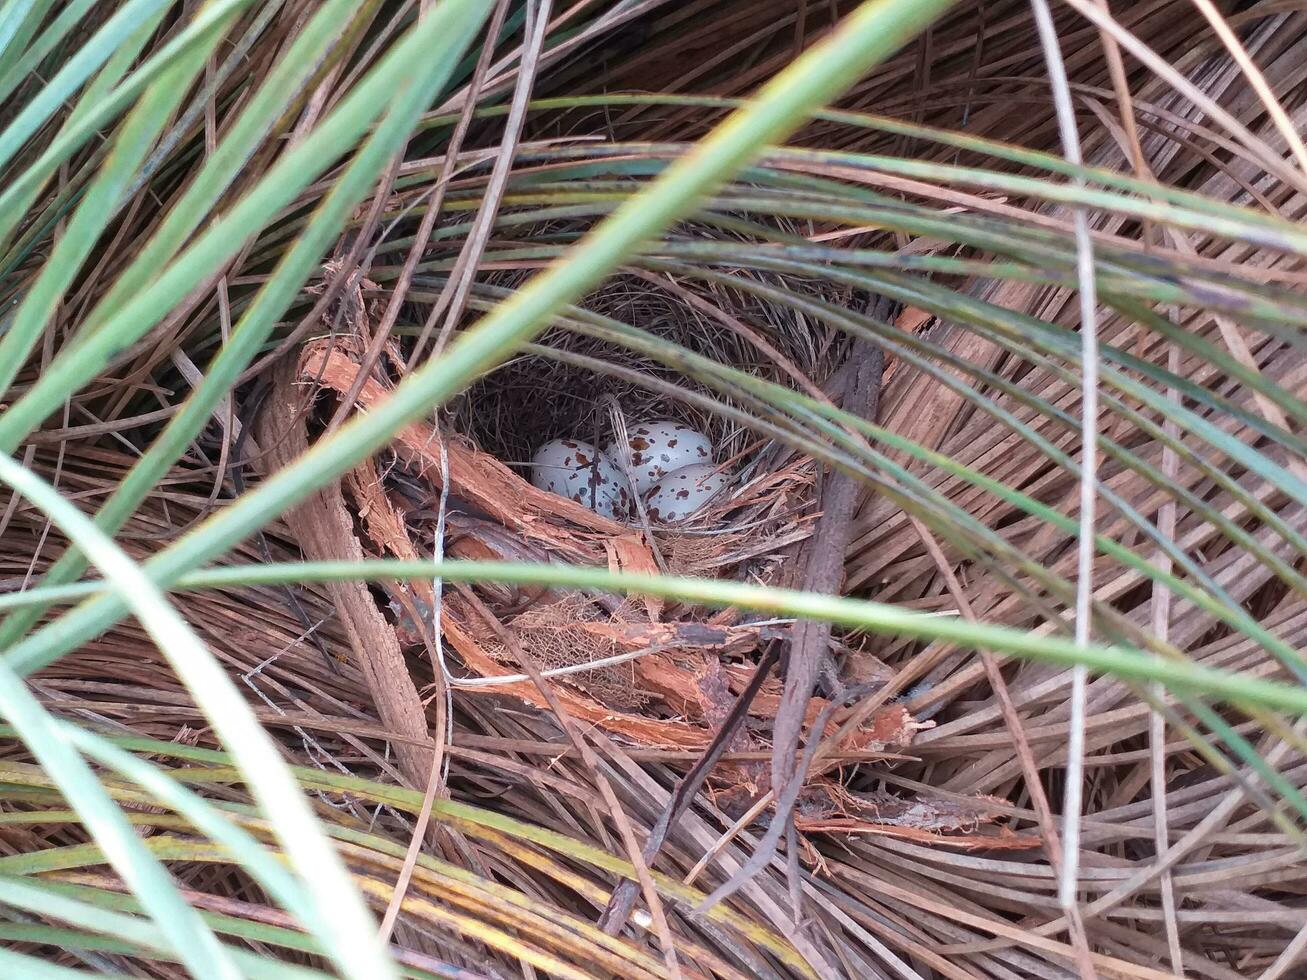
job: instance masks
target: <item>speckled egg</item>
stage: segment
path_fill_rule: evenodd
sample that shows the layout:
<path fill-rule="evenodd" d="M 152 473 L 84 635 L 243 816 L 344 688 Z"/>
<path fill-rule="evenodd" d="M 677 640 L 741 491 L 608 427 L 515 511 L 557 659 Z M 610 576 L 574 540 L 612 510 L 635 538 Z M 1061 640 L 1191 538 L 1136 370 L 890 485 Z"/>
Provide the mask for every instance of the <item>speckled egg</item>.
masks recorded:
<path fill-rule="evenodd" d="M 666 523 L 680 522 L 692 516 L 704 507 L 727 484 L 727 478 L 710 463 L 701 463 L 680 468 L 668 474 L 654 486 L 646 499 L 646 506 L 650 519 Z"/>
<path fill-rule="evenodd" d="M 593 445 L 580 440 L 556 439 L 542 445 L 533 458 L 532 481 L 536 487 L 569 498 L 609 518 L 624 520 L 628 518 L 633 500 L 627 480 L 617 465 L 606 455 L 597 453 Z"/>
<path fill-rule="evenodd" d="M 632 484 L 636 493 L 645 494 L 665 476 L 674 471 L 691 465 L 712 462 L 713 446 L 707 437 L 690 426 L 670 420 L 659 420 L 652 422 L 636 424 L 628 429 L 628 445 L 625 451 L 630 465 Z M 615 443 L 605 450 L 614 460 L 620 461 L 623 449 Z"/>

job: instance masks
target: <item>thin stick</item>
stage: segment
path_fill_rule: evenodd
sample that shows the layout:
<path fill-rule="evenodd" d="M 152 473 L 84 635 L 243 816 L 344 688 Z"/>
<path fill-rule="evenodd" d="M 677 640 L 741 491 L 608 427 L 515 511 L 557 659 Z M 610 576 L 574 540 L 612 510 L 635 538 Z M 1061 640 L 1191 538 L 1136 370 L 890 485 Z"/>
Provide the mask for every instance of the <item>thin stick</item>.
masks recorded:
<path fill-rule="evenodd" d="M 446 758 L 444 753 L 437 752 L 432 754 L 432 760 L 428 779 L 422 802 L 399 875 L 379 929 L 379 938 L 382 943 L 388 943 L 407 891 L 425 838 L 435 800 L 444 781 L 441 775 L 442 759 Z"/>
<path fill-rule="evenodd" d="M 723 757 L 748 714 L 748 710 L 779 658 L 777 644 L 773 641 L 758 664 L 749 683 L 732 706 L 712 742 L 676 789 L 652 830 L 643 851 L 644 860 L 651 863 L 657 856 L 672 826 L 693 801 L 715 766 Z M 634 901 L 634 890 L 624 881 L 613 893 L 601 919 L 601 927 L 615 935 L 629 915 Z M 696 867 L 701 868 L 720 848 L 715 845 Z M 771 798 L 769 793 L 764 795 L 763 806 Z M 719 846 L 724 846 L 729 836 L 722 839 Z"/>
<path fill-rule="evenodd" d="M 714 843 L 691 869 L 683 880 L 686 885 L 692 884 L 704 870 L 739 833 L 751 824 L 772 802 L 774 798 L 772 791 L 768 790 L 724 833 Z"/>
<path fill-rule="evenodd" d="M 1075 644 L 1080 649 L 1090 645 L 1095 516 L 1098 350 L 1093 252 L 1087 212 L 1078 206 L 1073 212 L 1080 305 L 1082 393 L 1080 497 L 1075 627 Z M 1060 905 L 1069 915 L 1077 900 L 1084 763 L 1085 721 L 1088 671 L 1079 665 L 1073 670 L 1070 706 L 1070 726 L 1063 815 L 1064 824 L 1063 857 L 1058 893 Z M 1053 20 L 1046 0 L 1032 0 L 1032 10 L 1046 61 L 1064 157 L 1076 167 L 1083 163 L 1068 81 Z M 1081 177 L 1073 177 L 1073 183 L 1084 184 Z"/>
<path fill-rule="evenodd" d="M 793 816 L 793 808 L 802 789 L 812 757 L 820 745 L 825 723 L 820 721 L 809 729 L 809 745 L 799 754 L 807 708 L 821 676 L 828 671 L 831 623 L 802 619 L 795 625 L 786 662 L 785 682 L 773 725 L 772 791 L 776 798 L 775 817 L 749 860 L 701 904 L 702 911 L 733 895 L 750 877 L 763 869 L 770 861 Z M 853 476 L 835 470 L 827 475 L 819 504 L 822 512 L 801 566 L 804 592 L 831 595 L 839 590 L 860 484 Z M 844 407 L 871 421 L 877 417 L 884 362 L 881 348 L 860 340 L 849 357 L 850 370 L 844 395 Z M 836 694 L 823 711 L 828 714 L 841 705 L 844 697 Z M 791 892 L 798 895 L 797 882 L 791 880 Z"/>
<path fill-rule="evenodd" d="M 978 652 L 1006 726 L 1011 734 L 1031 802 L 1044 838 L 1044 848 L 1054 875 L 1061 875 L 1060 840 L 1055 821 L 1029 741 L 996 659 L 991 651 L 981 648 Z M 979 621 L 962 586 L 933 535 L 916 517 L 910 516 L 910 520 L 944 580 L 947 590 L 957 604 L 962 617 L 972 622 Z M 1087 938 L 1077 904 L 1073 904 L 1067 912 L 1070 933 L 1082 963 L 1090 963 Z"/>
<path fill-rule="evenodd" d="M 1100 29 L 1110 34 L 1117 43 L 1175 89 L 1246 148 L 1251 156 L 1271 174 L 1301 191 L 1307 188 L 1305 175 L 1256 136 L 1232 114 L 1193 83 L 1091 0 L 1066 0 L 1067 4 Z M 1032 0 L 1041 3 L 1045 0 Z"/>
<path fill-rule="evenodd" d="M 479 90 L 505 16 L 507 0 L 501 0 L 493 13 L 471 83 L 471 96 L 461 115 L 446 151 L 441 174 L 435 186 L 429 193 L 431 198 L 398 279 L 394 284 L 380 323 L 364 354 L 355 381 L 325 430 L 329 434 L 342 424 L 385 347 L 406 297 L 414 272 L 434 230 L 434 225 L 440 213 L 445 191 L 458 160 L 461 144 L 476 105 L 475 97 Z M 388 200 L 396 177 L 404 161 L 404 153 L 401 149 L 393 159 L 391 168 L 384 179 L 377 200 L 383 204 Z M 366 264 L 370 265 L 377 246 L 373 244 Z"/>
<path fill-rule="evenodd" d="M 1150 716 L 1149 737 L 1151 793 L 1156 854 L 1163 854 L 1169 849 L 1169 832 L 1167 818 L 1166 745 L 1166 723 L 1162 714 L 1155 710 Z M 1175 898 L 1171 870 L 1162 871 L 1159 882 L 1171 968 L 1176 974 L 1183 976 L 1183 961 L 1177 923 Z M 1151 603 L 1151 624 L 1154 635 L 1164 642 L 1168 640 L 1172 594 L 1162 583 L 1154 585 Z M 1177 511 L 1174 499 L 1168 496 L 1158 512 L 1158 529 L 1167 539 L 1175 539 Z M 1165 477 L 1173 482 L 1177 478 L 1178 458 L 1175 450 L 1168 445 L 1162 449 L 1162 470 Z M 1178 375 L 1180 365 L 1178 347 L 1173 343 L 1168 345 L 1168 370 Z M 1155 559 L 1165 572 L 1171 572 L 1172 559 L 1159 548 Z M 1178 437 L 1179 427 L 1169 416 L 1163 423 L 1164 431 L 1173 438 Z M 1176 389 L 1167 387 L 1167 399 L 1178 401 L 1179 395 Z M 1161 685 L 1150 685 L 1160 701 L 1165 692 Z"/>
<path fill-rule="evenodd" d="M 1307 172 L 1307 147 L 1298 133 L 1294 123 L 1277 98 L 1272 87 L 1252 59 L 1227 22 L 1210 0 L 1191 0 L 1206 19 L 1246 78 L 1267 111 L 1277 131 L 1291 151 L 1300 168 Z"/>
<path fill-rule="evenodd" d="M 1289 975 L 1287 971 L 1299 961 L 1307 949 L 1307 925 L 1304 925 L 1296 934 L 1273 963 L 1259 976 L 1256 980 L 1278 980 Z"/>
<path fill-rule="evenodd" d="M 646 540 L 661 572 L 666 575 L 670 575 L 671 571 L 654 536 L 643 496 L 635 488 L 635 482 L 630 459 L 630 453 L 626 451 L 630 441 L 624 415 L 618 399 L 610 393 L 604 396 L 603 400 L 608 409 L 614 438 L 617 449 L 616 459 L 631 490 L 633 500 L 641 527 L 645 533 Z M 595 449 L 599 449 L 598 442 Z"/>
<path fill-rule="evenodd" d="M 410 371 L 420 361 L 436 321 L 444 314 L 445 320 L 437 337 L 434 352 L 436 356 L 443 350 L 454 327 L 462 314 L 483 252 L 488 243 L 515 157 L 547 32 L 552 0 L 542 0 L 534 20 L 530 18 L 528 5 L 527 34 L 522 47 L 519 74 L 499 150 L 473 226 L 469 232 L 449 279 L 426 319 L 408 362 Z"/>

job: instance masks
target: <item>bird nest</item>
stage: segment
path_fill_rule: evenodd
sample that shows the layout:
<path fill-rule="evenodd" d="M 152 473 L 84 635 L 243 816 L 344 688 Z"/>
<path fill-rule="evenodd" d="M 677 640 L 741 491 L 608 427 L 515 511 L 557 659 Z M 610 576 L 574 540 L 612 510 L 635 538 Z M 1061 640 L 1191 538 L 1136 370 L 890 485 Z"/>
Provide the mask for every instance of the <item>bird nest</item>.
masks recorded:
<path fill-rule="evenodd" d="M 758 409 L 732 383 L 712 379 L 692 358 L 742 371 L 752 377 L 788 387 L 819 387 L 838 363 L 844 344 L 839 336 L 826 334 L 790 308 L 770 304 L 747 290 L 732 286 L 687 286 L 667 277 L 630 273 L 612 278 L 557 320 L 534 344 L 469 387 L 449 409 L 449 427 L 529 481 L 532 455 L 553 438 L 577 439 L 602 447 L 617 441 L 621 426 L 629 431 L 654 420 L 673 420 L 708 436 L 714 459 L 728 484 L 698 516 L 671 527 L 647 523 L 637 509 L 624 524 L 650 541 L 653 565 L 661 571 L 766 580 L 779 553 L 794 542 L 792 520 L 812 494 L 814 470 L 810 459 L 796 455 L 765 426 Z M 831 291 L 831 286 L 756 278 L 762 286 Z M 520 284 L 514 277 L 497 282 L 500 291 Z"/>
<path fill-rule="evenodd" d="M 738 414 L 748 409 L 738 400 L 688 376 L 687 365 L 670 354 L 676 348 L 773 382 L 794 385 L 782 362 L 819 379 L 829 371 L 819 341 L 808 324 L 792 311 L 773 307 L 738 289 L 693 292 L 669 280 L 652 281 L 635 275 L 618 276 L 584 299 L 576 313 L 549 329 L 531 349 L 479 380 L 457 401 L 452 417 L 454 427 L 470 436 L 479 446 L 509 464 L 526 465 L 537 447 L 554 438 L 610 439 L 613 431 L 605 407 L 608 395 L 617 400 L 629 424 L 663 418 L 683 422 L 710 437 L 720 461 L 756 452 L 757 438 L 733 415 L 714 409 L 713 399 Z M 662 359 L 612 338 L 626 325 L 638 327 L 666 358 Z"/>
<path fill-rule="evenodd" d="M 818 468 L 814 460 L 791 449 L 742 388 L 701 369 L 711 361 L 784 386 L 818 390 L 839 363 L 847 346 L 787 307 L 770 307 L 745 287 L 691 288 L 660 277 L 629 274 L 612 279 L 558 321 L 528 350 L 476 381 L 435 425 L 410 426 L 371 470 L 350 481 L 366 549 L 382 556 L 557 561 L 649 574 L 678 573 L 793 586 L 794 561 L 813 527 Z M 645 747 L 705 749 L 750 681 L 766 648 L 788 636 L 789 623 L 653 599 L 627 599 L 566 589 L 476 585 L 447 587 L 438 606 L 427 582 L 397 587 L 387 610 L 404 646 L 415 651 L 438 630 L 446 643 L 451 684 L 482 697 L 509 695 L 553 711 L 531 670 L 539 668 L 570 714 Z M 613 435 L 607 405 L 617 405 L 628 427 L 659 418 L 680 421 L 709 435 L 728 486 L 685 524 L 662 526 L 638 515 L 618 522 L 532 485 L 526 464 L 539 444 L 562 435 L 607 443 Z M 306 348 L 299 367 L 301 382 L 316 381 L 339 398 L 354 390 L 363 347 L 337 338 Z M 887 704 L 849 735 L 847 750 L 876 751 L 908 742 L 916 725 L 899 704 Z M 735 740 L 764 753 L 780 698 L 780 681 L 772 677 L 750 696 L 749 718 Z M 356 407 L 365 411 L 384 398 L 392 381 L 373 373 L 356 394 Z M 802 291 L 804 283 L 768 283 Z M 762 779 L 760 763 L 745 782 Z"/>
<path fill-rule="evenodd" d="M 395 559 L 442 558 L 569 563 L 643 574 L 683 574 L 806 588 L 801 570 L 811 564 L 810 537 L 821 523 L 818 461 L 791 448 L 767 413 L 744 389 L 687 364 L 687 353 L 775 383 L 818 393 L 849 354 L 847 342 L 787 309 L 769 308 L 745 288 L 689 289 L 669 281 L 627 274 L 605 284 L 514 359 L 479 379 L 435 422 L 410 425 L 379 458 L 354 471 L 343 487 L 363 552 Z M 440 664 L 429 693 L 452 692 L 455 707 L 465 699 L 508 698 L 599 728 L 639 749 L 699 753 L 729 746 L 736 760 L 713 769 L 712 788 L 723 800 L 751 798 L 772 784 L 768 759 L 785 717 L 782 679 L 769 673 L 779 650 L 793 646 L 791 621 L 662 600 L 555 587 L 446 583 L 438 598 L 429 580 L 387 586 L 381 608 L 413 671 L 425 654 Z M 533 485 L 526 464 L 540 442 L 565 435 L 609 441 L 604 404 L 616 404 L 628 426 L 658 418 L 682 421 L 710 435 L 728 486 L 691 520 L 667 527 L 640 515 L 617 521 Z M 806 741 L 818 738 L 844 761 L 876 759 L 908 744 L 924 726 L 888 695 L 870 710 L 845 706 L 839 685 L 818 690 L 796 721 Z M 396 379 L 376 370 L 359 382 L 365 342 L 337 335 L 305 346 L 297 368 L 300 391 L 314 385 L 320 401 L 310 418 L 327 416 L 352 394 L 355 410 L 368 411 L 385 400 Z M 833 777 L 818 774 L 808 781 L 806 810 L 823 827 L 834 819 L 851 829 L 894 824 L 849 810 Z M 863 636 L 829 637 L 845 679 L 889 676 Z M 391 726 L 403 731 L 402 706 L 378 704 Z M 987 824 L 968 838 L 992 841 L 1005 832 Z M 380 364 L 403 364 L 403 351 L 394 349 Z"/>

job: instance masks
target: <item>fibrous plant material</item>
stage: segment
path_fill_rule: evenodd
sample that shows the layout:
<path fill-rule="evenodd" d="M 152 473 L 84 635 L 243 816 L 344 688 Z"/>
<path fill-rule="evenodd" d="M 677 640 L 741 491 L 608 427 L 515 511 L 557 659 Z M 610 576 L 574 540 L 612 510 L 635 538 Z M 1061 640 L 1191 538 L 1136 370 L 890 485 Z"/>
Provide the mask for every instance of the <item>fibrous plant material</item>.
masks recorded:
<path fill-rule="evenodd" d="M 604 615 L 586 598 L 578 594 L 571 594 L 551 603 L 536 603 L 514 618 L 513 624 L 518 643 L 543 668 L 561 668 L 595 664 L 619 656 L 626 651 L 615 638 L 604 637 L 586 629 L 584 624 L 607 621 L 608 625 L 621 625 L 622 611 Z M 594 667 L 576 678 L 576 683 L 601 702 L 619 710 L 639 709 L 649 698 L 637 685 L 635 667 L 628 662 Z M 512 663 L 511 655 L 506 651 L 504 659 Z"/>
<path fill-rule="evenodd" d="M 390 955 L 406 975 L 1009 977 L 1294 977 L 1303 970 L 1304 730 L 1241 695 L 1251 690 L 1295 705 L 1307 672 L 1304 323 L 1303 13 L 1282 2 L 1052 5 L 1084 167 L 1065 161 L 1042 47 L 1027 2 L 812 4 L 785 0 L 551 3 L 23 1 L 0 6 L 0 448 L 96 521 L 159 584 L 220 561 L 170 600 L 279 743 L 352 878 L 376 913 L 394 907 Z M 219 746 L 209 703 L 86 573 L 82 552 L 31 498 L 0 491 L 0 638 L 10 683 L 52 719 L 12 713 L 0 765 L 0 933 L 6 965 L 168 975 L 200 948 L 119 875 L 98 814 L 29 743 L 38 730 L 94 761 L 94 776 L 242 972 L 316 971 L 373 927 L 326 931 L 280 862 L 282 814 L 257 808 L 241 745 Z M 672 417 L 710 435 L 729 486 L 698 516 L 673 528 L 618 522 L 532 486 L 523 465 L 547 438 L 608 439 L 612 396 L 630 421 Z M 1092 570 L 1091 650 L 1109 670 L 1089 678 L 1074 915 L 1056 909 L 1070 705 L 1070 625 L 1085 556 Z M 710 608 L 712 588 L 804 583 L 798 553 L 839 527 L 821 584 L 874 613 L 824 629 L 778 609 Z M 779 853 L 759 843 L 784 826 L 771 775 L 796 730 L 813 757 Z M 883 350 L 882 410 L 869 418 L 842 398 L 852 351 Z M 809 701 L 801 671 L 780 669 L 798 636 L 816 637 L 834 675 Z M 700 575 L 708 584 L 619 597 L 604 572 Z M 1094 538 L 1080 537 L 1085 428 L 1098 431 Z M 469 580 L 450 561 L 530 562 L 531 581 Z M 1082 323 L 1096 321 L 1098 417 L 1086 421 Z M 974 647 L 988 626 L 1010 627 L 1029 661 Z M 350 582 L 294 561 L 359 558 Z M 1088 223 L 1095 265 L 1077 269 L 1076 216 Z M 741 888 L 701 919 L 690 911 L 730 880 Z M 818 44 L 823 53 L 770 89 L 759 89 Z M 840 101 L 785 137 L 839 82 Z M 547 579 L 563 563 L 600 578 Z"/>

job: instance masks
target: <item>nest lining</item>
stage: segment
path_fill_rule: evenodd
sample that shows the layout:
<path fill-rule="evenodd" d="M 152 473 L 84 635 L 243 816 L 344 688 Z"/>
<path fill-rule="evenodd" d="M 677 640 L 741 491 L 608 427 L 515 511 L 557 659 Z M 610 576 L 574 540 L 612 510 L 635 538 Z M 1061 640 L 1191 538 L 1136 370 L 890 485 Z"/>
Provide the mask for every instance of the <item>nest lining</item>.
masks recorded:
<path fill-rule="evenodd" d="M 583 624 L 589 622 L 621 623 L 629 619 L 630 603 L 624 603 L 610 613 L 603 611 L 580 593 L 570 593 L 555 601 L 533 605 L 513 619 L 513 628 L 517 642 L 545 669 L 569 667 L 597 663 L 625 652 L 616 642 L 587 631 Z M 598 701 L 616 710 L 640 710 L 651 698 L 639 689 L 633 664 L 629 661 L 595 668 L 567 678 L 566 682 L 584 690 Z M 492 655 L 506 663 L 515 663 L 514 654 L 497 643 Z"/>
<path fill-rule="evenodd" d="M 735 419 L 710 411 L 693 400 L 694 395 L 706 396 L 747 411 L 747 407 L 647 355 L 565 326 L 553 326 L 537 341 L 536 352 L 522 354 L 477 381 L 457 400 L 451 411 L 453 426 L 505 463 L 526 467 L 538 447 L 554 438 L 573 438 L 608 445 L 614 438 L 605 396 L 616 397 L 629 428 L 643 422 L 667 418 L 693 427 L 710 437 L 719 464 L 756 445 L 758 440 Z M 792 388 L 794 381 L 752 340 L 692 306 L 687 300 L 636 275 L 614 277 L 579 304 L 588 311 L 633 326 L 712 360 Z M 813 325 L 787 308 L 772 306 L 741 290 L 700 288 L 696 293 L 757 333 L 799 369 L 819 381 L 830 370 L 820 344 L 815 342 Z"/>

